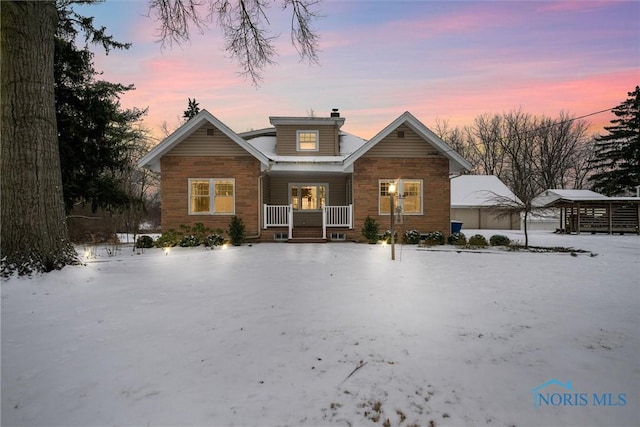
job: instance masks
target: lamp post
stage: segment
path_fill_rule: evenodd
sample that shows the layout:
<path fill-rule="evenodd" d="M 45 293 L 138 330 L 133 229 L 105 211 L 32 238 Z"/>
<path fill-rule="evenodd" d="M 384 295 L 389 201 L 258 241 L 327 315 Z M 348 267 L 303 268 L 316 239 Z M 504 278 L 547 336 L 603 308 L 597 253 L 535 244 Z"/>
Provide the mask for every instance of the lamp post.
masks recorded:
<path fill-rule="evenodd" d="M 395 216 L 394 214 L 395 210 L 394 203 L 394 198 L 396 190 L 396 186 L 395 182 L 391 182 L 388 189 L 390 200 L 390 220 L 391 242 L 391 259 L 395 261 Z"/>

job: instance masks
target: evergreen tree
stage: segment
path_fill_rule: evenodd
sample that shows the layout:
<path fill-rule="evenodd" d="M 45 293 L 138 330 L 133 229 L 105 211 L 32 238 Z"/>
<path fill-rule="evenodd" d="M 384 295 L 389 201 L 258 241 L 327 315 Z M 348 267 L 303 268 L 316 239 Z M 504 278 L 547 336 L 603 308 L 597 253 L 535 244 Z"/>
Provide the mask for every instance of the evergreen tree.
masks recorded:
<path fill-rule="evenodd" d="M 183 114 L 183 118 L 185 119 L 185 122 L 190 120 L 196 116 L 200 111 L 199 104 L 197 103 L 195 97 L 194 99 L 188 98 L 188 106 L 187 110 L 185 110 Z"/>
<path fill-rule="evenodd" d="M 634 91 L 628 93 L 629 98 L 616 107 L 611 111 L 616 115 L 616 119 L 611 120 L 612 125 L 604 128 L 610 133 L 596 138 L 595 153 L 595 160 L 591 162 L 591 168 L 596 171 L 589 179 L 593 184 L 593 190 L 608 195 L 616 195 L 634 192 L 640 183 L 640 87 L 636 86 Z"/>
<path fill-rule="evenodd" d="M 128 110 L 121 107 L 119 101 L 121 95 L 134 89 L 133 85 L 124 85 L 96 79 L 97 73 L 93 66 L 93 54 L 86 46 L 80 49 L 75 44 L 79 31 L 83 32 L 86 40 L 102 45 L 107 52 L 112 48 L 125 49 L 130 45 L 114 41 L 112 37 L 105 35 L 105 28 L 94 28 L 93 19 L 79 16 L 66 6 L 59 4 L 58 12 L 59 18 L 55 41 L 54 67 L 56 114 L 61 164 L 64 200 L 67 213 L 76 203 L 90 203 L 93 211 L 99 208 L 110 210 L 128 206 L 132 201 L 131 195 L 122 185 L 120 175 L 133 165 L 128 160 L 134 147 L 144 136 L 135 125 L 146 111 L 135 108 Z"/>

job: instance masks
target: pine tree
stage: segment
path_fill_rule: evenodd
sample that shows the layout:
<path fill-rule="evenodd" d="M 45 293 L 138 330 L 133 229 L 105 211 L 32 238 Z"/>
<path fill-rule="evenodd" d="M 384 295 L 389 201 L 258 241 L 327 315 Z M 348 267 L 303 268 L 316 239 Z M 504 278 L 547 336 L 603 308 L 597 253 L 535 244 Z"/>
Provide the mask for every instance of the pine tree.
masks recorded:
<path fill-rule="evenodd" d="M 640 87 L 636 86 L 634 91 L 628 93 L 629 98 L 616 107 L 611 111 L 618 117 L 611 121 L 612 125 L 604 128 L 610 133 L 596 138 L 595 159 L 590 166 L 595 172 L 589 179 L 593 184 L 593 190 L 608 195 L 617 195 L 635 192 L 637 187 L 640 183 Z"/>
<path fill-rule="evenodd" d="M 55 38 L 54 70 L 56 105 L 56 114 L 65 206 L 69 212 L 76 203 L 89 203 L 94 211 L 100 208 L 110 210 L 127 206 L 132 202 L 131 197 L 122 186 L 120 174 L 132 166 L 129 158 L 135 145 L 143 138 L 143 134 L 135 125 L 147 111 L 135 108 L 126 110 L 120 106 L 119 99 L 122 94 L 134 89 L 133 85 L 124 85 L 96 79 L 99 74 L 93 67 L 93 54 L 86 45 L 80 49 L 75 45 L 80 30 L 94 43 L 100 44 L 108 53 L 111 48 L 126 49 L 130 45 L 114 41 L 111 36 L 106 36 L 103 28 L 94 28 L 92 19 L 80 16 L 67 6 L 61 5 L 58 10 L 59 20 Z"/>
<path fill-rule="evenodd" d="M 190 120 L 196 116 L 200 111 L 199 104 L 197 103 L 195 97 L 194 99 L 188 98 L 188 106 L 187 110 L 185 110 L 183 114 L 183 118 L 185 119 L 185 122 Z"/>

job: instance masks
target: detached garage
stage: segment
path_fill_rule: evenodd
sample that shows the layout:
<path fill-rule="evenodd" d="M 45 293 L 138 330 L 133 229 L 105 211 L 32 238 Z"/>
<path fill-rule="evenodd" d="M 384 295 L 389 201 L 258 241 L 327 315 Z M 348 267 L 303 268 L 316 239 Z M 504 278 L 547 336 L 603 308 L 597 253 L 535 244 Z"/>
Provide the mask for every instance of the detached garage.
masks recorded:
<path fill-rule="evenodd" d="M 519 200 L 507 186 L 495 175 L 462 175 L 451 178 L 450 182 L 451 190 L 451 207 L 450 211 L 452 221 L 459 221 L 463 223 L 463 229 L 489 229 L 520 230 L 520 215 L 516 213 L 508 213 L 504 216 L 498 214 L 490 209 L 495 206 L 497 197 L 506 197 L 519 203 Z"/>

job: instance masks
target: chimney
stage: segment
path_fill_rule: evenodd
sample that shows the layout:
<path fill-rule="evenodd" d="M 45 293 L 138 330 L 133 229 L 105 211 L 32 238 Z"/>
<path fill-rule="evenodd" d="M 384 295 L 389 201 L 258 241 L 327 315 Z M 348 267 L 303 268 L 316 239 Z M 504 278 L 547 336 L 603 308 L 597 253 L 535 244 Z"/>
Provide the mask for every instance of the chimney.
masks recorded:
<path fill-rule="evenodd" d="M 330 117 L 335 118 L 339 118 L 340 116 L 339 109 L 337 108 L 333 108 L 331 113 L 330 116 Z"/>

